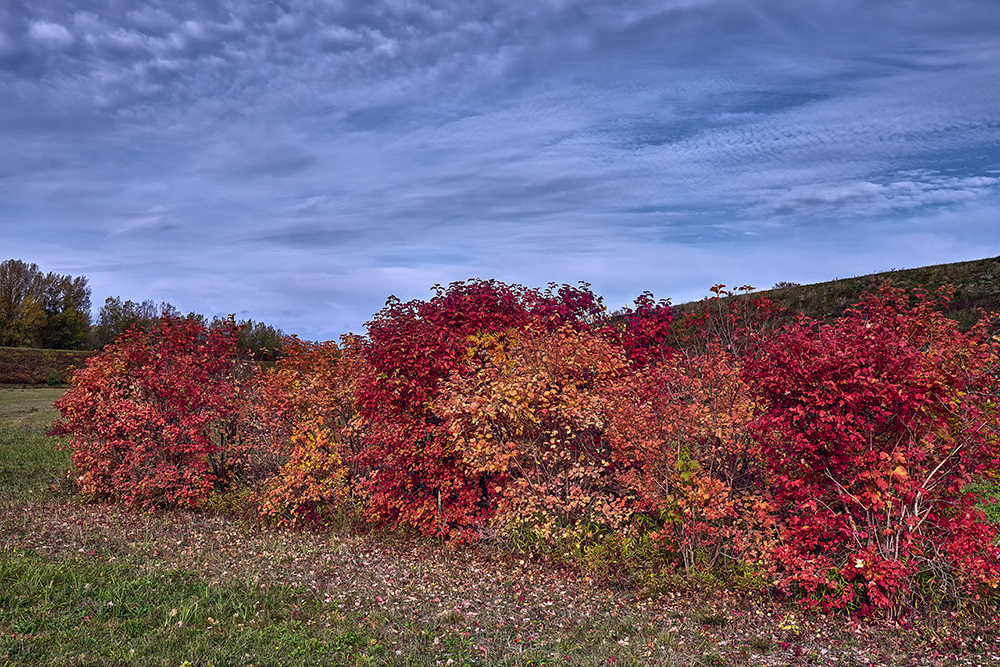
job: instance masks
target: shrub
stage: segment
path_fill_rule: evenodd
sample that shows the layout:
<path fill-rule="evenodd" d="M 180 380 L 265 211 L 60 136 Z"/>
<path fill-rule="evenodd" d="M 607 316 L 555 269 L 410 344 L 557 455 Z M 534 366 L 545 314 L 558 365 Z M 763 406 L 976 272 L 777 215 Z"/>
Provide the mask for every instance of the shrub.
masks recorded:
<path fill-rule="evenodd" d="M 131 329 L 73 375 L 70 389 L 56 404 L 63 418 L 52 426 L 52 435 L 69 437 L 79 490 L 88 498 L 113 500 L 144 509 L 159 506 L 195 507 L 202 502 L 213 489 L 239 483 L 250 483 L 270 474 L 268 450 L 273 430 L 280 427 L 281 407 L 269 404 L 268 397 L 276 392 L 257 367 L 236 356 L 238 329 L 233 322 L 211 329 L 199 320 L 167 317 L 145 330 Z"/>
<path fill-rule="evenodd" d="M 275 447 L 283 462 L 278 473 L 264 484 L 261 493 L 261 512 L 284 526 L 321 525 L 333 514 L 352 509 L 354 501 L 351 489 L 354 475 L 348 465 L 359 453 L 360 441 L 355 429 L 356 413 L 354 394 L 359 374 L 366 364 L 359 351 L 360 339 L 345 335 L 343 350 L 333 342 L 317 343 L 304 342 L 294 337 L 285 339 L 277 375 L 283 379 L 288 392 L 291 424 L 287 438 L 276 440 Z"/>
<path fill-rule="evenodd" d="M 608 409 L 609 437 L 614 446 L 614 461 L 641 502 L 640 509 L 659 521 L 654 537 L 662 547 L 676 554 L 686 573 L 715 566 L 721 558 L 762 560 L 774 535 L 763 462 L 748 428 L 758 409 L 749 386 L 741 379 L 737 360 L 714 344 L 701 354 L 677 354 L 667 363 L 625 376 L 612 391 Z"/>
<path fill-rule="evenodd" d="M 605 437 L 607 390 L 624 373 L 628 362 L 621 349 L 593 333 L 565 326 L 553 331 L 539 328 L 473 336 L 467 354 L 469 372 L 453 372 L 433 405 L 434 412 L 442 418 L 454 450 L 461 451 L 467 471 L 482 481 L 487 512 L 505 533 L 528 528 L 540 542 L 579 551 L 589 538 L 625 527 L 633 511 L 632 503 L 617 482 L 610 443 Z"/>
<path fill-rule="evenodd" d="M 441 417 L 432 408 L 442 381 L 454 372 L 463 373 L 472 368 L 462 365 L 471 336 L 520 329 L 533 323 L 552 328 L 570 326 L 584 328 L 603 311 L 599 299 L 585 287 L 551 286 L 545 292 L 491 281 L 474 280 L 450 284 L 447 289 L 437 286 L 433 299 L 403 303 L 393 297 L 368 325 L 369 334 L 360 351 L 368 365 L 358 378 L 356 395 L 362 446 L 350 463 L 362 472 L 354 488 L 363 496 L 368 516 L 382 525 L 411 525 L 427 535 L 463 537 L 488 521 L 493 492 L 483 476 L 470 468 L 462 450 L 455 446 Z"/>
<path fill-rule="evenodd" d="M 919 290 L 911 296 L 890 286 L 866 298 L 833 324 L 824 325 L 802 318 L 775 338 L 758 360 L 747 363 L 745 376 L 767 405 L 754 426 L 775 481 L 775 494 L 783 522 L 783 542 L 775 551 L 780 587 L 803 594 L 806 604 L 832 608 L 881 609 L 895 615 L 914 602 L 913 581 L 927 579 L 959 596 L 995 588 L 1000 580 L 1000 549 L 993 546 L 997 527 L 984 524 L 973 493 L 963 493 L 964 486 L 1000 463 L 996 342 L 987 335 L 988 317 L 966 334 L 935 308 L 947 302 L 947 292 L 934 299 Z"/>

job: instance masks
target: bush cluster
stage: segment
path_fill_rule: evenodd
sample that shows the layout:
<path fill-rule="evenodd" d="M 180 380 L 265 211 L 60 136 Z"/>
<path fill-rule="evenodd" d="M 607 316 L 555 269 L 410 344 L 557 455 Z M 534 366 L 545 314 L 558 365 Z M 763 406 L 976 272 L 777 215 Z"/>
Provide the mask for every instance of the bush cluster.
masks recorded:
<path fill-rule="evenodd" d="M 587 285 L 530 289 L 477 279 L 436 288 L 433 298 L 404 303 L 392 298 L 368 325 L 368 335 L 319 344 L 287 339 L 277 368 L 264 370 L 239 356 L 239 329 L 168 318 L 149 330 L 124 335 L 74 377 L 53 433 L 70 437 L 81 492 L 136 507 L 197 506 L 228 485 L 251 491 L 261 514 L 289 526 L 319 526 L 345 514 L 381 527 L 407 527 L 450 542 L 498 538 L 578 557 L 609 572 L 631 558 L 694 577 L 723 573 L 735 586 L 774 587 L 815 608 L 898 615 L 915 605 L 995 597 L 1000 575 L 997 528 L 984 520 L 975 491 L 994 482 L 1000 461 L 998 351 L 987 316 L 966 333 L 939 311 L 950 295 L 882 288 L 829 324 L 802 318 L 778 328 L 776 304 L 744 287 L 731 294 L 718 285 L 699 313 L 674 321 L 669 303 L 645 294 L 611 318 Z"/>

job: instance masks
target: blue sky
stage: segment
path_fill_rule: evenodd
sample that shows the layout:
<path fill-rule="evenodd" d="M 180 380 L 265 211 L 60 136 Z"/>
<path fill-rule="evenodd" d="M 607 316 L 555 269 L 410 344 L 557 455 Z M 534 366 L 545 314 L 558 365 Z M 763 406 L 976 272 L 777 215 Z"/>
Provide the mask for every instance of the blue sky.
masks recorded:
<path fill-rule="evenodd" d="M 107 296 L 171 302 L 183 311 L 253 317 L 314 340 L 360 331 L 389 295 L 424 299 L 433 285 L 477 276 L 534 286 L 587 280 L 613 310 L 646 290 L 677 303 L 702 297 L 714 283 L 768 287 L 778 281 L 814 282 L 887 270 L 1000 255 L 1000 2 L 985 1 L 721 0 L 470 0 L 439 2 L 416 0 L 9 0 L 0 6 L 0 257 L 35 262 L 44 270 L 89 277 L 96 309 Z"/>

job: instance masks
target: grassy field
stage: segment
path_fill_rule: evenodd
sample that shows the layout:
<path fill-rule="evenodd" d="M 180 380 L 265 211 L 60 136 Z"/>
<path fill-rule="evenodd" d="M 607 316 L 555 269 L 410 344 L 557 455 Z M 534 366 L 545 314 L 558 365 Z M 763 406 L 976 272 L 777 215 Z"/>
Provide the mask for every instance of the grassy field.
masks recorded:
<path fill-rule="evenodd" d="M 132 514 L 115 507 L 83 504 L 76 499 L 66 478 L 68 454 L 54 451 L 44 432 L 56 415 L 50 405 L 61 390 L 0 388 L 0 665 L 427 665 L 538 666 L 545 665 L 1000 665 L 1000 635 L 992 617 L 939 613 L 928 619 L 875 623 L 803 613 L 793 605 L 761 595 L 733 594 L 704 583 L 684 589 L 644 586 L 641 581 L 600 581 L 586 573 L 549 564 L 529 554 L 510 553 L 483 545 L 454 550 L 417 539 L 345 529 L 321 533 L 279 531 L 225 512 Z"/>
<path fill-rule="evenodd" d="M 70 467 L 69 452 L 54 450 L 52 440 L 44 435 L 58 414 L 51 405 L 65 390 L 60 388 L 36 388 L 4 387 L 0 384 L 0 503 L 24 497 L 40 500 L 52 498 L 60 486 L 66 487 L 66 474 Z"/>

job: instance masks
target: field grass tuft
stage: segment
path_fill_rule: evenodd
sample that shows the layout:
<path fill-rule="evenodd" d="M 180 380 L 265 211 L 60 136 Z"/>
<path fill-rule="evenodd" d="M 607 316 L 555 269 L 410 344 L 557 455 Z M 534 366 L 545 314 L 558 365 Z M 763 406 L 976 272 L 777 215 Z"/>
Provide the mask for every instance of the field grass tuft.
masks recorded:
<path fill-rule="evenodd" d="M 39 499 L 53 497 L 53 493 L 69 489 L 66 478 L 70 467 L 70 452 L 56 450 L 54 440 L 45 435 L 58 414 L 51 404 L 66 390 L 59 388 L 27 388 L 12 386 L 0 386 L 0 504 L 18 498 L 29 497 Z"/>

